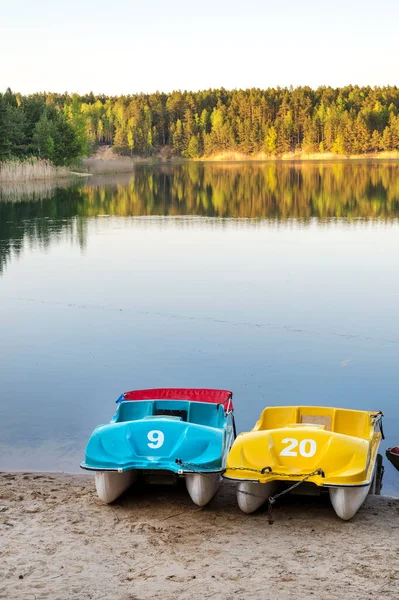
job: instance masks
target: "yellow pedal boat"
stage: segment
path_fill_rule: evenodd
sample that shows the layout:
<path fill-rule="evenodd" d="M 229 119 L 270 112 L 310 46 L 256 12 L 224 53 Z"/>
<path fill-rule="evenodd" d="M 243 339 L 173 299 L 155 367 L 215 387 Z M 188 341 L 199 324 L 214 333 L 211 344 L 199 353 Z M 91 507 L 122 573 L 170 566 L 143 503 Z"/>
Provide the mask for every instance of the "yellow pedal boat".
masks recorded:
<path fill-rule="evenodd" d="M 224 477 L 237 482 L 237 498 L 240 508 L 247 513 L 253 512 L 275 493 L 282 482 L 296 483 L 306 481 L 322 488 L 328 488 L 331 502 L 337 515 L 344 520 L 352 518 L 366 499 L 375 478 L 377 454 L 382 435 L 382 413 L 347 409 L 310 406 L 265 407 L 252 431 L 238 435 L 228 455 Z"/>

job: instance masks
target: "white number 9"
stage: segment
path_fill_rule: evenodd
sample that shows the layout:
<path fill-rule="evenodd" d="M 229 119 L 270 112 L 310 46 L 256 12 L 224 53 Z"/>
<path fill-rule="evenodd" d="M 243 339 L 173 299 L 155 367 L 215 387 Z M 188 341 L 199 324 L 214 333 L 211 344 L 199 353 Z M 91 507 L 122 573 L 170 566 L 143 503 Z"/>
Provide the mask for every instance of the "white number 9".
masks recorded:
<path fill-rule="evenodd" d="M 148 433 L 147 437 L 149 441 L 148 446 L 153 449 L 159 448 L 163 445 L 164 441 L 164 434 L 162 431 L 158 430 L 153 430 Z"/>

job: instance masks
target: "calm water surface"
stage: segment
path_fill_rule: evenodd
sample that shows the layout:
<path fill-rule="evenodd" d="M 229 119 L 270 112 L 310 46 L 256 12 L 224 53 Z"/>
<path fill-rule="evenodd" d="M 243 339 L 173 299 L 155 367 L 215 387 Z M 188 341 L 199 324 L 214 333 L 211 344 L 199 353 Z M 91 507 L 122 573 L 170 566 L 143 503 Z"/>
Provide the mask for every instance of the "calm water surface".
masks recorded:
<path fill-rule="evenodd" d="M 201 386 L 226 388 L 234 390 L 238 430 L 250 430 L 263 407 L 272 404 L 319 404 L 385 411 L 385 447 L 399 444 L 399 167 L 393 164 L 335 164 L 297 166 L 268 164 L 191 165 L 138 168 L 132 175 L 85 179 L 59 188 L 50 183 L 0 188 L 0 469 L 76 471 L 93 426 L 111 419 L 119 393 L 134 388 L 166 386 Z M 385 460 L 384 493 L 399 494 L 399 476 Z"/>

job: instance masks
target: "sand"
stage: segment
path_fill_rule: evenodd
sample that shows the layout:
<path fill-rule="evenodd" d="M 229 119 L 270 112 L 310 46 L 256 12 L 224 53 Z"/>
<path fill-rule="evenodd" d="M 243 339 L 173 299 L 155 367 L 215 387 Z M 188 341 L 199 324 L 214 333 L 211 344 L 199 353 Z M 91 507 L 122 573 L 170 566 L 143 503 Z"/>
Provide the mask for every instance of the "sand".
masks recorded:
<path fill-rule="evenodd" d="M 399 598 L 399 500 L 380 496 L 369 497 L 364 506 L 351 522 L 340 522 L 327 501 L 306 497 L 288 498 L 274 510 L 274 523 L 269 525 L 266 509 L 250 516 L 241 513 L 236 504 L 233 485 L 225 484 L 211 503 L 202 510 L 191 503 L 184 487 L 134 487 L 110 507 L 97 500 L 92 475 L 2 474 L 0 476 L 0 597 L 8 600 L 73 599 L 141 600 L 156 598 L 165 600 L 206 598 L 229 599 L 328 599 Z"/>

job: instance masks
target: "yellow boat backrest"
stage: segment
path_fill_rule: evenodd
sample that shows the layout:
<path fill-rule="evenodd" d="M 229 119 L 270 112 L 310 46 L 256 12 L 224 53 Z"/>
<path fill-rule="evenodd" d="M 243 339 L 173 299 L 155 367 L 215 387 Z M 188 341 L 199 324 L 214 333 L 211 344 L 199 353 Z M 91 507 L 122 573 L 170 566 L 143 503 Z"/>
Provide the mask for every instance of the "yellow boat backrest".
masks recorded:
<path fill-rule="evenodd" d="M 287 406 L 285 407 L 269 407 L 263 410 L 259 420 L 254 427 L 254 431 L 263 430 L 278 429 L 294 424 L 303 424 L 322 425 L 327 430 L 346 435 L 367 439 L 369 438 L 373 430 L 371 416 L 373 413 L 366 411 L 325 407 L 301 406 Z"/>

